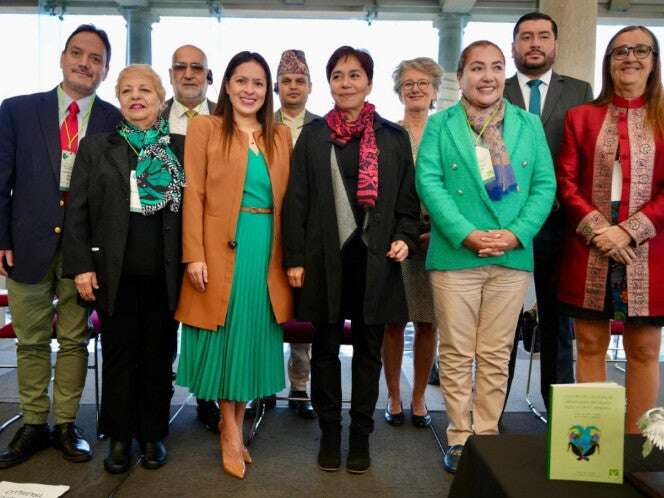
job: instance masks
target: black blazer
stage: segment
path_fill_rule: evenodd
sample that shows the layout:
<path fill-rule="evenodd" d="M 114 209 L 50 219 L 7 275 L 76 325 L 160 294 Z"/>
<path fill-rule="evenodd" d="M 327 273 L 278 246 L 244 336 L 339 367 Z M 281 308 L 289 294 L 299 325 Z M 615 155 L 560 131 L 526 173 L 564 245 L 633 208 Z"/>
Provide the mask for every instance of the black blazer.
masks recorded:
<path fill-rule="evenodd" d="M 61 152 L 59 126 L 57 88 L 50 91 L 5 99 L 0 107 L 0 248 L 14 250 L 14 267 L 9 269 L 9 276 L 18 282 L 32 284 L 39 282 L 43 278 L 51 264 L 59 244 L 65 217 L 65 210 L 61 204 L 62 194 L 59 189 Z M 117 108 L 97 97 L 94 101 L 85 136 L 113 130 L 122 118 Z"/>
<path fill-rule="evenodd" d="M 95 271 L 97 275 L 100 288 L 96 293 L 95 307 L 112 315 L 122 270 L 130 217 L 129 203 L 130 195 L 131 150 L 126 143 L 116 132 L 88 136 L 81 142 L 73 170 L 69 203 L 66 213 L 65 235 L 63 241 L 63 275 L 73 278 L 77 274 Z M 181 263 L 181 212 L 173 213 L 167 206 L 163 211 L 164 267 L 170 310 L 176 309 L 183 271 Z M 184 149 L 184 136 L 171 135 L 171 149 L 182 163 Z"/>
<path fill-rule="evenodd" d="M 331 131 L 322 117 L 304 126 L 294 150 L 288 187 L 283 206 L 283 254 L 285 267 L 303 266 L 305 270 L 304 284 L 296 312 L 299 319 L 321 323 L 335 323 L 344 318 L 340 316 L 342 281 L 342 265 L 332 184 L 330 155 L 332 143 L 330 139 Z M 370 212 L 368 228 L 368 250 L 365 299 L 363 308 L 365 324 L 408 321 L 408 316 L 400 265 L 385 256 L 394 240 L 403 240 L 409 247 L 410 255 L 416 251 L 419 235 L 419 203 L 414 186 L 414 167 L 408 134 L 403 128 L 376 115 L 374 125 L 379 155 L 379 189 L 376 207 Z"/>

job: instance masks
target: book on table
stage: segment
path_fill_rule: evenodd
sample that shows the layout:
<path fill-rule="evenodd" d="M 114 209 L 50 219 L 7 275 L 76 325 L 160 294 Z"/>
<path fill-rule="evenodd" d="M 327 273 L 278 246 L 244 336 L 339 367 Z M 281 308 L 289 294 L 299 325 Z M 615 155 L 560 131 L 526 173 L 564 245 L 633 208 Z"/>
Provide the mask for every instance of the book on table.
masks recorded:
<path fill-rule="evenodd" d="M 623 457 L 625 406 L 625 388 L 615 383 L 600 383 L 556 384 L 551 386 L 551 402 L 548 429 L 548 446 L 547 473 L 549 479 L 588 481 L 623 484 Z"/>

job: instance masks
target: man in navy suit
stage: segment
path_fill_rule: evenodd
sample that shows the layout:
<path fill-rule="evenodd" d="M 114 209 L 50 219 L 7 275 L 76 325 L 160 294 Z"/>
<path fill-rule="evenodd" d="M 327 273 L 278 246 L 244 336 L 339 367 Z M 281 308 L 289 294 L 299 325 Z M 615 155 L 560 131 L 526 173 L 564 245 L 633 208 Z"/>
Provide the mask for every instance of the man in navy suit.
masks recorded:
<path fill-rule="evenodd" d="M 554 20 L 548 15 L 538 12 L 531 12 L 521 17 L 514 26 L 512 53 L 517 70 L 516 74 L 506 80 L 504 94 L 510 102 L 540 116 L 554 162 L 559 150 L 563 133 L 563 122 L 568 109 L 593 99 L 592 89 L 588 82 L 557 73 L 552 69 L 556 55 L 558 29 Z M 533 243 L 534 253 L 534 275 L 537 303 L 539 335 L 541 339 L 541 394 L 548 410 L 550 385 L 556 383 L 573 383 L 573 335 L 569 318 L 560 313 L 556 297 L 558 278 L 565 278 L 559 274 L 559 259 L 565 221 L 559 205 L 556 201 L 551 213 Z M 510 373 L 508 389 L 513 375 L 518 338 L 517 334 L 509 369 Z"/>
<path fill-rule="evenodd" d="M 18 387 L 24 422 L 6 449 L 0 451 L 0 468 L 6 468 L 25 461 L 38 451 L 52 444 L 70 461 L 82 462 L 91 459 L 90 447 L 74 424 L 87 370 L 87 310 L 77 304 L 76 290 L 73 281 L 62 277 L 62 257 L 61 242 L 70 176 L 79 141 L 83 136 L 113 130 L 122 117 L 116 108 L 96 97 L 95 91 L 107 75 L 111 51 L 107 34 L 92 25 L 80 25 L 68 38 L 60 58 L 63 81 L 51 91 L 5 99 L 0 108 L 0 274 L 6 276 L 12 322 L 17 338 Z M 59 345 L 54 375 L 52 409 L 55 424 L 51 432 L 48 425 L 49 406 L 48 387 L 51 376 L 50 341 L 56 314 L 56 332 Z"/>

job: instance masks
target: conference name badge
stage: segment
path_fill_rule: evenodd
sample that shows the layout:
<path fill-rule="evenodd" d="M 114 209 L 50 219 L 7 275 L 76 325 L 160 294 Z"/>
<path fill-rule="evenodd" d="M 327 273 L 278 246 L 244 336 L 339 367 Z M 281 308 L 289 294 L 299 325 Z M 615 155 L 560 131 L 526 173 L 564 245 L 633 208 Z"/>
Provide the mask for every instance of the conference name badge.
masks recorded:
<path fill-rule="evenodd" d="M 475 148 L 480 174 L 482 181 L 486 183 L 495 180 L 495 175 L 492 161 L 491 157 L 490 152 L 487 148 L 480 146 L 476 146 Z"/>
<path fill-rule="evenodd" d="M 130 176 L 130 212 L 141 213 L 142 211 L 136 176 L 135 170 L 132 170 Z"/>
<path fill-rule="evenodd" d="M 63 150 L 61 154 L 60 182 L 59 187 L 60 191 L 69 191 L 70 187 L 71 177 L 76 156 L 76 153 L 69 151 Z"/>

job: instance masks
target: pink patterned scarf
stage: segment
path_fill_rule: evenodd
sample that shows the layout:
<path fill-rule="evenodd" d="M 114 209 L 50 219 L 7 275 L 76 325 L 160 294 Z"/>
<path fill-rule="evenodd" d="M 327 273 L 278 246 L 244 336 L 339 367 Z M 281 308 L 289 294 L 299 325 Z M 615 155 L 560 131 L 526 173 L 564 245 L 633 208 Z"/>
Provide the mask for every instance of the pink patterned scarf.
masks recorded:
<path fill-rule="evenodd" d="M 365 102 L 357 120 L 353 122 L 346 121 L 344 112 L 336 106 L 325 117 L 326 123 L 332 131 L 331 139 L 344 146 L 352 137 L 360 136 L 359 151 L 359 164 L 357 194 L 357 203 L 369 209 L 375 207 L 378 191 L 378 151 L 373 124 L 374 124 L 375 108 L 373 104 Z"/>

